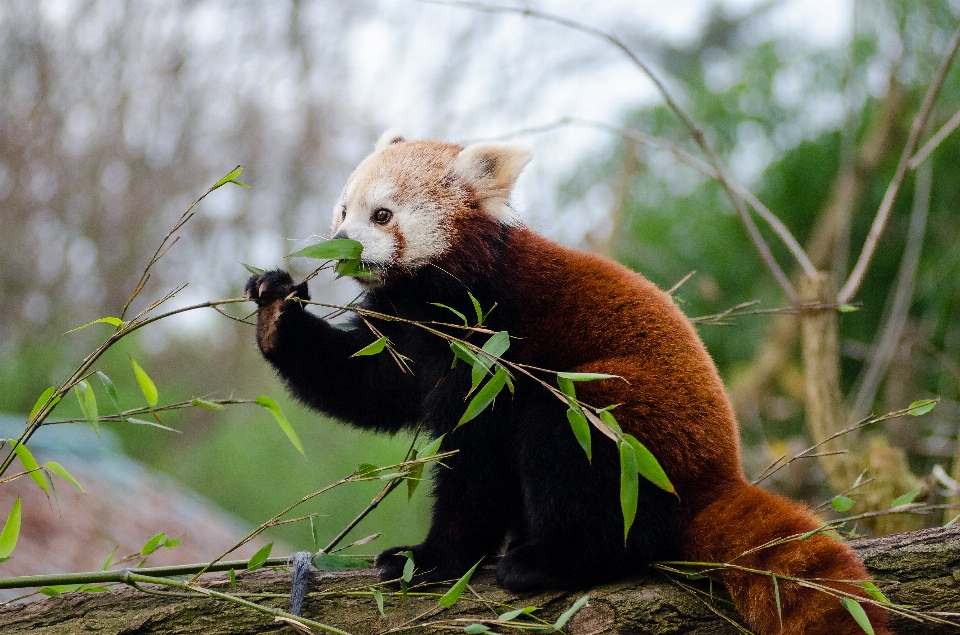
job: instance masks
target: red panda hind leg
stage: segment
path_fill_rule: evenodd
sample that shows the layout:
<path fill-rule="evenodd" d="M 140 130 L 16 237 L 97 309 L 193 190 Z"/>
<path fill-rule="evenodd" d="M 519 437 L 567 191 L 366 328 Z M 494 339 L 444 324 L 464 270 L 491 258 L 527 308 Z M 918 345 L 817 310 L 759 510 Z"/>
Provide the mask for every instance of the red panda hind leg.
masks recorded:
<path fill-rule="evenodd" d="M 823 524 L 804 506 L 741 481 L 695 516 L 687 529 L 683 542 L 685 560 L 697 562 L 726 563 L 747 569 L 806 580 L 866 598 L 860 582 L 869 579 L 865 569 L 848 545 L 822 533 L 800 540 L 787 541 L 774 546 L 758 548 L 779 539 L 803 534 L 819 527 Z M 727 588 L 738 610 L 760 635 L 863 635 L 864 631 L 835 595 L 778 578 L 779 610 L 772 576 L 742 570 L 726 569 L 715 573 Z M 885 610 L 868 603 L 861 603 L 877 635 L 891 635 Z"/>

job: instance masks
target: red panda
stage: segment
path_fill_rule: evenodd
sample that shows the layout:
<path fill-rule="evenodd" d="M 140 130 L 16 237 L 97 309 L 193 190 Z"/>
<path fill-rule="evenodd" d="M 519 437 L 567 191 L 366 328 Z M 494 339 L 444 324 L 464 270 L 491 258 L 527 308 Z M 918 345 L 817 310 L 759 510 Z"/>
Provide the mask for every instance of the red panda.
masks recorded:
<path fill-rule="evenodd" d="M 741 466 L 737 422 L 714 364 L 691 324 L 666 294 L 642 276 L 608 259 L 556 245 L 521 225 L 508 204 L 509 193 L 531 155 L 509 144 L 483 143 L 466 147 L 437 141 L 409 141 L 389 130 L 349 178 L 334 209 L 332 231 L 363 244 L 362 260 L 369 270 L 362 307 L 412 320 L 450 322 L 447 306 L 471 315 L 470 293 L 490 312 L 487 327 L 509 332 L 513 339 L 504 359 L 554 371 L 607 373 L 623 378 L 578 383 L 578 399 L 597 408 L 617 403 L 618 424 L 652 451 L 676 488 L 675 496 L 641 479 L 637 515 L 625 542 L 619 495 L 619 464 L 615 443 L 593 429 L 593 458 L 589 461 L 566 420 L 566 406 L 535 381 L 517 374 L 514 396 L 503 392 L 493 405 L 471 422 L 457 428 L 470 386 L 470 367 L 456 363 L 447 342 L 407 323 L 370 319 L 408 361 L 412 372 L 405 372 L 387 355 L 350 357 L 377 338 L 357 319 L 349 329 L 335 328 L 286 297 L 309 299 L 308 289 L 280 270 L 253 276 L 245 290 L 258 304 L 257 339 L 260 349 L 296 398 L 312 408 L 362 428 L 392 433 L 421 423 L 434 436 L 444 435 L 442 450 L 457 450 L 434 475 L 432 520 L 422 544 L 388 549 L 375 560 L 383 580 L 399 579 L 406 560 L 399 553 L 412 550 L 417 569 L 414 583 L 456 579 L 480 559 L 498 554 L 497 580 L 506 589 L 581 588 L 636 573 L 653 560 L 671 559 L 732 564 L 743 568 L 715 571 L 751 627 L 760 633 L 853 635 L 864 632 L 837 597 L 747 569 L 812 580 L 861 597 L 867 573 L 848 546 L 822 533 L 764 548 L 771 541 L 816 530 L 822 523 L 805 507 L 747 483 Z M 877 635 L 890 634 L 884 610 L 862 603 Z"/>

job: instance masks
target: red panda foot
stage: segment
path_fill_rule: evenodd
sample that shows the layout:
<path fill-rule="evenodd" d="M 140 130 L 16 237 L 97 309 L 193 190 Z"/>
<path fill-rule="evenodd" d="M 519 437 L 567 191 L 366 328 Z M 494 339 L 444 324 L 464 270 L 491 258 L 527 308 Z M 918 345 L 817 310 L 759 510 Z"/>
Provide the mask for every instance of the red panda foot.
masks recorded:
<path fill-rule="evenodd" d="M 548 570 L 548 562 L 567 562 L 558 554 L 547 554 L 544 549 L 529 544 L 512 547 L 499 559 L 496 576 L 498 584 L 508 590 L 515 593 L 546 589 L 563 589 L 584 588 L 591 585 L 585 579 L 575 580 L 568 575 L 561 575 Z"/>
<path fill-rule="evenodd" d="M 387 549 L 376 557 L 374 564 L 377 569 L 381 581 L 396 581 L 403 578 L 408 559 L 408 552 L 413 554 L 414 572 L 408 585 L 450 581 L 459 579 L 475 562 L 465 562 L 462 558 L 453 557 L 445 553 L 418 545 L 419 546 L 400 546 Z"/>

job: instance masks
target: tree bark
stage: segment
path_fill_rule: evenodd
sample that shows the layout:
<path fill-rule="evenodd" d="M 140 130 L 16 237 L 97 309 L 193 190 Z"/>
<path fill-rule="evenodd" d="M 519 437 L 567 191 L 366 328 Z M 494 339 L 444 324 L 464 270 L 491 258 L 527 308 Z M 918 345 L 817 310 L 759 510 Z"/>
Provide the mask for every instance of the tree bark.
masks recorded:
<path fill-rule="evenodd" d="M 289 627 L 253 610 L 220 601 L 155 596 L 124 588 L 102 593 L 71 593 L 52 599 L 0 609 L 0 630 L 4 635 L 98 633 L 106 635 L 179 634 L 217 635 L 277 632 Z M 551 623 L 585 592 L 549 592 L 517 595 L 506 592 L 495 584 L 492 566 L 478 571 L 468 590 L 450 610 L 438 609 L 437 600 L 447 587 L 430 587 L 435 596 L 409 596 L 404 602 L 384 590 L 385 616 L 380 615 L 373 597 L 366 595 L 332 595 L 317 598 L 316 593 L 348 590 L 365 591 L 376 581 L 372 572 L 330 573 L 312 572 L 310 595 L 304 603 L 303 616 L 354 634 L 375 633 L 407 625 L 403 633 L 438 632 L 424 623 L 444 621 L 458 631 L 475 620 L 489 620 L 508 609 L 491 603 L 541 607 L 535 614 Z M 564 630 L 572 635 L 607 633 L 662 633 L 707 635 L 736 634 L 738 630 L 694 595 L 660 573 L 652 571 L 636 579 L 589 589 L 590 603 L 575 614 Z M 924 530 L 850 543 L 865 561 L 877 584 L 891 601 L 925 611 L 958 613 L 957 617 L 943 616 L 960 623 L 960 527 Z M 285 574 L 262 570 L 238 575 L 238 588 L 232 589 L 223 577 L 206 581 L 219 591 L 289 593 L 289 578 Z M 892 616 L 895 630 L 903 635 L 960 633 L 960 628 Z M 286 598 L 263 600 L 264 605 L 287 610 Z M 708 591 L 708 582 L 682 582 Z M 732 612 L 720 606 L 717 610 L 740 621 Z"/>

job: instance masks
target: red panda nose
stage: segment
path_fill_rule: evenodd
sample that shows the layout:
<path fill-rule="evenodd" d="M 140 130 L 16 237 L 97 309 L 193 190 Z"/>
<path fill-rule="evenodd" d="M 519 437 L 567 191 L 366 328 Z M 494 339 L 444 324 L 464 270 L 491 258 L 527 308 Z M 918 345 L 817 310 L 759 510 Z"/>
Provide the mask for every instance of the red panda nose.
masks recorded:
<path fill-rule="evenodd" d="M 341 230 L 336 233 L 333 237 L 333 239 L 345 239 L 349 238 L 346 232 L 346 231 L 341 229 Z"/>

